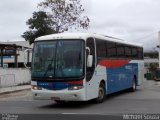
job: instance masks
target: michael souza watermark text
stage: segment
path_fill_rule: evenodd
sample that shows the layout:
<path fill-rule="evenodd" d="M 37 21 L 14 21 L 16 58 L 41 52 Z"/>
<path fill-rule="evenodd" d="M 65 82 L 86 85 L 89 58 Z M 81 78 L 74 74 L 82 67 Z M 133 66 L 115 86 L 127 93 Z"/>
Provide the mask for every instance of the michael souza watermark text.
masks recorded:
<path fill-rule="evenodd" d="M 123 120 L 160 120 L 160 114 L 124 114 L 123 116 Z"/>

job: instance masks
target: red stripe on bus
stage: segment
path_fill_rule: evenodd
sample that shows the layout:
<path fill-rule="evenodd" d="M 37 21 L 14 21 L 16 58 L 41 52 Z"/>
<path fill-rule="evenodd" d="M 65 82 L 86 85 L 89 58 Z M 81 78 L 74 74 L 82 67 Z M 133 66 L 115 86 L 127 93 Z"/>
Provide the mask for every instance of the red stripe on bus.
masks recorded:
<path fill-rule="evenodd" d="M 103 59 L 105 60 L 101 60 L 98 64 L 99 65 L 107 67 L 115 68 L 116 67 L 120 67 L 125 65 L 129 63 L 130 60 L 109 60 Z"/>
<path fill-rule="evenodd" d="M 79 80 L 77 81 L 70 81 L 66 83 L 73 84 L 83 84 L 83 80 Z"/>

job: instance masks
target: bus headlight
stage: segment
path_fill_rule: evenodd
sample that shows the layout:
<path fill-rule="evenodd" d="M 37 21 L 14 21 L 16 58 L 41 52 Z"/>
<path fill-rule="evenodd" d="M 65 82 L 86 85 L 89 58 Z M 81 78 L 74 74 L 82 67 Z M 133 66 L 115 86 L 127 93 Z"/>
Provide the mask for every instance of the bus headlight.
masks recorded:
<path fill-rule="evenodd" d="M 83 88 L 83 86 L 72 86 L 67 89 L 69 90 L 78 90 Z"/>
<path fill-rule="evenodd" d="M 42 90 L 42 88 L 36 85 L 32 85 L 32 89 L 35 90 Z"/>

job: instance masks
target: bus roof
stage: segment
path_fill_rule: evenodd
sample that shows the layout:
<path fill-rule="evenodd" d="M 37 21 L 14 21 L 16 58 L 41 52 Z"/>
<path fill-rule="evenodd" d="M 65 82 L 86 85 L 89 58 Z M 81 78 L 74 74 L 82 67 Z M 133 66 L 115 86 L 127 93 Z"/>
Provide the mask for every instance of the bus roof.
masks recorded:
<path fill-rule="evenodd" d="M 86 40 L 86 39 L 91 37 L 99 39 L 101 39 L 112 42 L 120 43 L 129 45 L 142 47 L 142 45 L 140 44 L 135 43 L 124 40 L 109 36 L 102 35 L 93 33 L 56 33 L 58 34 L 54 34 L 38 37 L 35 41 L 53 40 L 62 39 L 81 39 Z"/>

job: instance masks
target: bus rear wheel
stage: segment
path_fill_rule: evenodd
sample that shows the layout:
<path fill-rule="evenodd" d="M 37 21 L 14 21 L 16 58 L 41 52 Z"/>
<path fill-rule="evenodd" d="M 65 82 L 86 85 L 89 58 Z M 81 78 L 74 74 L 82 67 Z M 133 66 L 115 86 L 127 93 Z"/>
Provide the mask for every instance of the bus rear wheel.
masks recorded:
<path fill-rule="evenodd" d="M 131 92 L 135 92 L 137 88 L 137 84 L 135 76 L 132 84 L 132 87 L 130 89 Z"/>
<path fill-rule="evenodd" d="M 106 94 L 105 86 L 104 83 L 101 83 L 99 87 L 98 96 L 95 100 L 96 103 L 102 103 L 104 101 Z"/>

